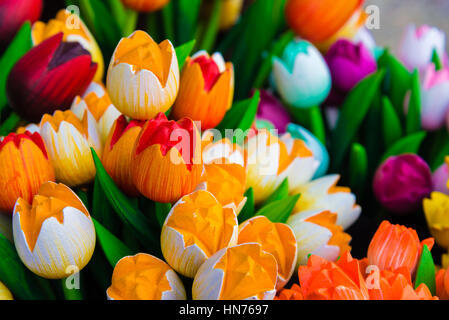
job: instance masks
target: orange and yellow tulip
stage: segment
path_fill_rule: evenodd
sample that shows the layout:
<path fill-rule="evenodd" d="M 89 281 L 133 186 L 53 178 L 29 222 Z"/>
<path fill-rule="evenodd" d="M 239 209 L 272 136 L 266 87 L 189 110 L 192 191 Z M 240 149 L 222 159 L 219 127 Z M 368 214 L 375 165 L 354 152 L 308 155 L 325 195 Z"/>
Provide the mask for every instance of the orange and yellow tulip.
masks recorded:
<path fill-rule="evenodd" d="M 200 181 L 203 168 L 201 153 L 201 141 L 199 133 L 192 120 L 185 118 L 178 121 L 168 121 L 165 114 L 161 113 L 155 118 L 146 122 L 137 140 L 133 150 L 132 162 L 131 168 L 134 185 L 141 194 L 154 201 L 165 203 L 171 203 L 192 192 Z"/>
<path fill-rule="evenodd" d="M 210 132 L 206 131 L 203 135 L 202 146 L 202 153 L 204 166 L 205 170 L 202 179 L 202 183 L 199 187 L 211 192 L 223 206 L 231 206 L 238 215 L 246 202 L 246 198 L 244 194 L 246 190 L 246 171 L 244 151 L 236 144 L 232 144 L 228 139 L 223 139 L 212 144 L 212 136 L 209 135 Z"/>
<path fill-rule="evenodd" d="M 166 112 L 173 104 L 178 93 L 179 83 L 179 67 L 174 47 L 168 39 L 158 44 L 146 32 L 138 30 L 126 38 L 121 39 L 115 50 L 110 63 L 107 76 L 107 86 L 112 102 L 119 111 L 133 119 L 146 120 L 154 118 L 160 112 Z"/>
<path fill-rule="evenodd" d="M 33 272 L 39 276 L 51 279 L 61 279 L 81 270 L 90 260 L 94 251 L 96 240 L 95 228 L 89 213 L 83 203 L 73 191 L 65 185 L 52 182 L 47 182 L 41 185 L 38 192 L 34 197 L 31 205 L 22 198 L 18 199 L 14 208 L 13 219 L 13 225 L 14 243 L 18 254 L 23 263 Z"/>
<path fill-rule="evenodd" d="M 134 185 L 131 172 L 132 148 L 134 145 L 142 129 L 144 122 L 136 120 L 127 121 L 126 117 L 122 115 L 115 122 L 110 133 L 105 145 L 102 158 L 102 162 L 106 170 L 120 189 L 130 196 L 136 196 L 140 194 Z"/>
<path fill-rule="evenodd" d="M 385 220 L 381 224 L 372 239 L 369 246 L 367 255 L 369 264 L 378 266 L 380 270 L 391 269 L 397 269 L 405 266 L 412 275 L 416 268 L 422 249 L 423 245 L 427 245 L 429 251 L 433 247 L 434 239 L 430 238 L 420 241 L 415 230 L 401 225 L 393 225 L 389 222 Z"/>
<path fill-rule="evenodd" d="M 42 183 L 55 180 L 55 173 L 45 146 L 41 136 L 37 133 L 32 133 L 26 131 L 22 134 L 11 133 L 0 141 L 0 191 L 0 210 L 11 215 L 17 199 L 20 197 L 31 204 L 33 197 L 38 191 Z"/>
<path fill-rule="evenodd" d="M 96 171 L 90 147 L 93 147 L 100 157 L 102 153 L 102 147 L 94 117 L 89 113 L 85 113 L 82 120 L 78 119 L 76 115 L 70 110 L 64 111 L 57 110 L 53 115 L 45 114 L 42 118 L 40 124 L 40 131 L 48 151 L 55 170 L 56 180 L 72 187 L 82 185 L 90 182 L 95 177 Z"/>
<path fill-rule="evenodd" d="M 141 12 L 147 12 L 145 13 L 156 11 L 161 9 L 166 5 L 168 4 L 170 0 L 122 0 L 122 3 L 127 7 L 134 10 Z"/>
<path fill-rule="evenodd" d="M 228 62 L 226 63 L 220 53 L 215 53 L 211 56 L 205 51 L 200 51 L 191 57 L 188 57 L 182 72 L 179 93 L 174 105 L 171 115 L 176 119 L 188 117 L 196 121 L 201 121 L 202 130 L 213 128 L 219 124 L 224 117 L 226 111 L 230 109 L 232 103 L 234 91 L 234 72 L 232 63 Z"/>
<path fill-rule="evenodd" d="M 179 273 L 189 278 L 193 278 L 202 264 L 211 256 L 223 248 L 237 244 L 238 224 L 236 213 L 233 208 L 224 208 L 210 192 L 202 190 L 198 190 L 181 198 L 169 213 L 163 226 L 161 234 L 161 248 L 165 259 L 171 267 Z"/>
<path fill-rule="evenodd" d="M 102 84 L 93 82 L 89 87 L 87 92 L 83 97 L 77 96 L 73 102 L 71 109 L 77 116 L 78 118 L 82 120 L 86 112 L 89 112 L 95 120 L 101 143 L 104 144 L 115 121 L 121 114 L 112 103 Z"/>
<path fill-rule="evenodd" d="M 13 300 L 13 298 L 12 294 L 6 286 L 1 282 L 0 283 L 0 300 Z"/>
<path fill-rule="evenodd" d="M 442 300 L 449 300 L 449 273 L 448 269 L 441 269 L 437 272 L 436 277 L 436 295 Z"/>
<path fill-rule="evenodd" d="M 263 216 L 256 216 L 242 223 L 239 227 L 238 242 L 239 244 L 248 243 L 259 243 L 262 247 L 263 250 L 273 255 L 276 259 L 278 266 L 278 272 L 276 288 L 278 290 L 282 288 L 290 279 L 295 269 L 297 256 L 297 244 L 295 236 L 292 230 L 288 225 L 281 223 L 273 223 L 267 218 Z"/>
<path fill-rule="evenodd" d="M 63 40 L 65 42 L 77 42 L 91 54 L 93 62 L 97 63 L 97 69 L 93 80 L 101 81 L 104 74 L 104 61 L 102 53 L 95 39 L 78 15 L 70 13 L 67 9 L 62 9 L 57 14 L 55 18 L 50 20 L 47 24 L 41 21 L 38 21 L 33 24 L 31 35 L 33 45 L 37 45 L 49 38 L 60 32 L 64 33 Z"/>
<path fill-rule="evenodd" d="M 140 253 L 134 256 L 127 256 L 119 260 L 115 267 L 113 272 L 111 285 L 107 290 L 107 298 L 110 300 L 186 300 L 186 295 L 185 290 L 182 282 L 174 271 L 163 261 L 153 256 L 144 253 Z"/>
<path fill-rule="evenodd" d="M 318 48 L 326 50 L 339 37 L 345 37 L 352 38 L 363 24 L 366 19 L 366 13 L 362 10 L 363 0 L 289 0 L 286 5 L 285 9 L 286 19 L 288 24 L 298 36 L 315 44 Z"/>
<path fill-rule="evenodd" d="M 202 264 L 195 277 L 192 289 L 192 296 L 194 300 L 272 300 L 276 293 L 275 289 L 277 277 L 277 262 L 273 255 L 263 250 L 261 245 L 257 243 L 246 243 L 222 249 Z"/>

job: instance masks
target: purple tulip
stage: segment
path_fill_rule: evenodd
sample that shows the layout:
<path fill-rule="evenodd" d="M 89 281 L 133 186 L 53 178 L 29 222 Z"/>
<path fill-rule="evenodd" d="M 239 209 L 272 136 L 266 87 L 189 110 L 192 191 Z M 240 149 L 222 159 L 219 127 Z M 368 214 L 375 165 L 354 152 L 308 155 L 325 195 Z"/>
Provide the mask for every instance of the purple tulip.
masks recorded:
<path fill-rule="evenodd" d="M 327 63 L 331 72 L 333 87 L 338 92 L 347 93 L 359 82 L 368 75 L 376 71 L 377 67 L 375 59 L 369 50 L 365 46 L 362 42 L 355 44 L 348 40 L 344 39 L 340 39 L 332 45 L 325 57 Z"/>
<path fill-rule="evenodd" d="M 270 122 L 277 129 L 279 134 L 285 133 L 287 125 L 291 122 L 291 118 L 289 114 L 284 107 L 272 94 L 265 90 L 260 90 L 260 100 L 257 113 L 256 119 Z"/>
<path fill-rule="evenodd" d="M 383 207 L 394 213 L 403 215 L 417 210 L 420 208 L 423 198 L 427 197 L 433 189 L 432 176 L 430 169 L 426 162 L 420 156 L 413 154 L 404 154 L 402 155 L 389 157 L 380 165 L 375 174 L 373 182 L 373 188 L 376 197 Z"/>
<path fill-rule="evenodd" d="M 444 163 L 432 174 L 433 186 L 433 191 L 442 192 L 440 193 L 448 194 L 449 196 L 449 190 L 447 186 L 447 183 L 449 179 L 449 166 L 445 163 Z"/>

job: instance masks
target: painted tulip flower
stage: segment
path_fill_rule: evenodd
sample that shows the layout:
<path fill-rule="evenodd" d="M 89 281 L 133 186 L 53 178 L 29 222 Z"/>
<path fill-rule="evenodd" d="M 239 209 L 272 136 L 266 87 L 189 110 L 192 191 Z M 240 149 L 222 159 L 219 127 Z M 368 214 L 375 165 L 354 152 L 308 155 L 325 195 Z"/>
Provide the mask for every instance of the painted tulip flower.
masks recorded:
<path fill-rule="evenodd" d="M 34 22 L 40 18 L 43 5 L 43 0 L 3 0 L 0 4 L 0 44 L 5 47 L 13 38 L 22 25 L 27 21 Z"/>
<path fill-rule="evenodd" d="M 367 255 L 369 264 L 375 265 L 381 269 L 379 270 L 393 269 L 397 269 L 405 266 L 411 274 L 414 274 L 422 249 L 423 245 L 427 245 L 428 249 L 431 250 L 435 241 L 431 237 L 420 242 L 417 234 L 415 230 L 401 225 L 393 225 L 385 220 L 381 224 L 370 242 Z"/>
<path fill-rule="evenodd" d="M 207 130 L 203 135 L 202 141 L 203 147 L 202 153 L 204 166 L 204 172 L 202 182 L 197 188 L 206 190 L 211 192 L 224 207 L 230 207 L 234 209 L 238 215 L 242 209 L 246 202 L 246 198 L 244 194 L 246 190 L 246 168 L 244 156 L 244 152 L 237 144 L 233 144 L 226 138 L 214 143 L 209 138 L 213 139 Z"/>
<path fill-rule="evenodd" d="M 329 94 L 331 87 L 331 77 L 329 69 L 320 52 L 310 43 L 304 40 L 293 40 L 285 48 L 281 58 L 273 57 L 273 77 L 276 88 L 282 99 L 295 108 L 309 108 L 321 104 Z"/>
<path fill-rule="evenodd" d="M 134 185 L 141 194 L 155 202 L 172 203 L 178 200 L 183 196 L 192 192 L 200 181 L 203 168 L 201 153 L 201 139 L 198 131 L 192 120 L 185 118 L 178 121 L 168 121 L 165 114 L 161 113 L 155 118 L 146 122 L 134 146 L 131 169 Z"/>
<path fill-rule="evenodd" d="M 336 262 L 326 260 L 326 259 L 316 255 L 311 255 L 306 265 L 298 268 L 298 275 L 300 286 L 295 285 L 290 289 L 284 289 L 279 293 L 278 300 L 369 300 L 369 295 L 367 286 L 360 270 L 359 261 L 352 258 L 349 252 L 345 252 Z"/>
<path fill-rule="evenodd" d="M 89 85 L 96 72 L 97 64 L 92 62 L 90 53 L 77 42 L 63 42 L 63 33 L 58 33 L 33 48 L 20 59 L 13 68 L 7 80 L 7 94 L 11 107 L 23 118 L 30 121 L 39 121 L 42 115 L 46 113 L 52 113 L 58 109 L 63 110 L 69 108 L 76 95 L 82 95 Z"/>
<path fill-rule="evenodd" d="M 146 32 L 138 30 L 126 38 L 122 38 L 114 52 L 109 67 L 107 77 L 107 88 L 113 103 L 120 112 L 134 119 L 143 120 L 153 119 L 159 112 L 166 112 L 173 104 L 177 96 L 179 83 L 179 67 L 174 47 L 168 39 L 158 44 Z"/>
<path fill-rule="evenodd" d="M 0 191 L 0 210 L 11 216 L 16 200 L 20 197 L 31 204 L 33 197 L 38 191 L 41 184 L 47 181 L 55 181 L 55 175 L 53 167 L 49 159 L 47 151 L 41 136 L 37 133 L 26 132 L 22 134 L 11 133 L 0 141 Z"/>
<path fill-rule="evenodd" d="M 74 266 L 80 271 L 90 261 L 95 247 L 96 235 L 94 225 L 87 209 L 75 193 L 65 185 L 51 182 L 43 183 L 38 192 L 34 197 L 32 205 L 20 197 L 15 206 L 13 216 L 13 225 L 14 243 L 18 254 L 24 264 L 33 272 L 42 277 L 50 279 L 62 279 L 72 274 Z"/>
<path fill-rule="evenodd" d="M 110 300 L 186 300 L 186 295 L 185 290 L 182 282 L 174 271 L 163 261 L 151 255 L 143 253 L 140 253 L 134 256 L 127 256 L 119 260 L 114 269 L 112 276 L 112 281 L 111 285 L 107 290 L 107 298 Z"/>
<path fill-rule="evenodd" d="M 449 156 L 448 158 L 443 165 L 441 165 L 432 175 L 433 187 L 433 191 L 436 191 L 445 194 L 449 195 L 448 180 L 449 182 L 449 166 L 448 164 L 449 160 Z"/>
<path fill-rule="evenodd" d="M 12 294 L 6 286 L 1 282 L 0 283 L 0 300 L 13 300 L 13 298 Z"/>
<path fill-rule="evenodd" d="M 286 20 L 292 30 L 299 36 L 311 42 L 325 50 L 334 42 L 339 38 L 352 38 L 364 23 L 366 19 L 366 15 L 362 7 L 365 0 L 288 0 L 285 8 Z"/>
<path fill-rule="evenodd" d="M 262 249 L 261 245 L 256 243 L 248 243 L 222 249 L 211 257 L 201 266 L 196 275 L 193 283 L 192 292 L 192 296 L 194 300 L 272 300 L 276 294 L 277 268 L 277 262 L 273 255 L 268 253 Z"/>
<path fill-rule="evenodd" d="M 90 148 L 93 147 L 100 158 L 102 154 L 102 147 L 95 123 L 95 121 L 91 115 L 86 113 L 83 118 L 83 120 L 79 120 L 71 110 L 63 111 L 58 110 L 53 115 L 45 114 L 42 118 L 40 125 L 41 134 L 46 146 L 55 170 L 56 180 L 72 187 L 89 183 L 95 177 L 96 171 Z"/>
<path fill-rule="evenodd" d="M 406 28 L 399 50 L 399 58 L 411 72 L 416 68 L 420 71 L 424 70 L 431 61 L 435 49 L 441 58 L 445 57 L 445 34 L 439 29 L 425 25 L 423 25 L 417 28 L 415 25 L 410 25 Z"/>
<path fill-rule="evenodd" d="M 288 125 L 292 120 L 289 114 L 280 101 L 276 98 L 269 92 L 265 90 L 260 90 L 260 101 L 258 107 L 256 118 L 259 121 L 265 121 L 271 123 L 274 128 L 277 129 L 279 134 L 284 134 L 286 131 Z"/>
<path fill-rule="evenodd" d="M 437 192 L 431 192 L 431 199 L 423 199 L 423 206 L 426 219 L 431 235 L 434 237 L 439 246 L 448 249 L 449 247 L 449 217 L 447 213 L 449 212 L 449 196 L 445 194 Z"/>
<path fill-rule="evenodd" d="M 16 131 L 17 134 L 23 134 L 27 131 L 31 133 L 32 134 L 36 133 L 40 134 L 40 128 L 38 124 L 31 123 L 33 124 L 29 124 L 23 127 L 19 127 Z"/>
<path fill-rule="evenodd" d="M 61 32 L 64 34 L 63 39 L 64 42 L 77 42 L 86 50 L 91 54 L 93 63 L 94 61 L 97 65 L 97 69 L 94 78 L 97 81 L 101 81 L 104 74 L 104 62 L 102 53 L 95 39 L 78 15 L 70 13 L 67 9 L 62 9 L 57 14 L 55 18 L 50 20 L 47 24 L 41 21 L 38 21 L 33 24 L 31 33 L 32 41 L 34 46 L 39 44 L 43 41 Z"/>
<path fill-rule="evenodd" d="M 292 229 L 296 237 L 298 254 L 297 255 L 297 266 L 303 265 L 307 264 L 309 254 L 317 255 L 331 261 L 335 261 L 343 252 L 352 250 L 348 243 L 351 241 L 351 236 L 343 231 L 343 227 L 336 225 L 337 215 L 328 211 L 314 210 L 316 211 L 305 211 L 301 213 L 293 215 L 288 219 L 287 223 Z"/>
<path fill-rule="evenodd" d="M 80 120 L 82 120 L 86 112 L 90 113 L 94 118 L 102 144 L 105 143 L 108 136 L 115 121 L 121 114 L 112 103 L 107 93 L 104 89 L 101 96 L 97 93 L 98 89 L 93 89 L 89 90 L 92 86 L 97 86 L 101 88 L 102 84 L 92 83 L 88 89 L 89 92 L 84 95 L 84 97 L 77 96 L 73 102 L 71 109 Z"/>
<path fill-rule="evenodd" d="M 220 22 L 219 24 L 220 30 L 225 30 L 229 29 L 233 26 L 234 26 L 240 16 L 243 5 L 244 0 L 223 0 L 222 2 L 220 14 Z"/>
<path fill-rule="evenodd" d="M 424 70 L 424 71 L 421 83 L 421 124 L 423 128 L 428 131 L 433 131 L 442 128 L 449 116 L 448 109 L 449 111 L 449 68 L 445 67 L 444 69 L 437 71 L 435 69 L 435 65 L 431 62 Z M 409 93 L 405 102 L 405 106 L 406 113 L 408 112 Z"/>
<path fill-rule="evenodd" d="M 189 278 L 193 278 L 202 264 L 210 257 L 223 248 L 237 244 L 238 224 L 236 213 L 233 208 L 224 208 L 210 192 L 202 190 L 198 190 L 181 198 L 173 207 L 167 217 L 164 223 L 161 234 L 161 246 L 163 255 L 168 264 L 179 273 Z"/>
<path fill-rule="evenodd" d="M 131 168 L 132 164 L 132 146 L 134 146 L 144 124 L 144 122 L 136 120 L 127 121 L 126 117 L 122 115 L 115 121 L 110 134 L 107 140 L 103 151 L 102 162 L 105 169 L 120 189 L 130 196 L 136 196 L 140 194 L 134 185 L 132 178 Z"/>
<path fill-rule="evenodd" d="M 282 182 L 286 178 L 288 178 L 289 186 L 292 190 L 301 185 L 310 181 L 319 165 L 318 161 L 313 156 L 313 154 L 303 141 L 299 139 L 294 139 L 287 133 L 279 139 L 268 131 L 263 129 L 258 131 L 257 135 L 250 138 L 247 142 L 246 150 L 248 154 L 247 159 L 247 188 L 252 187 L 254 191 L 255 198 L 255 202 L 259 204 L 266 200 L 276 189 Z"/>
<path fill-rule="evenodd" d="M 213 128 L 219 124 L 224 117 L 226 111 L 231 108 L 234 91 L 234 72 L 232 63 L 225 62 L 221 54 L 217 52 L 211 56 L 205 51 L 200 51 L 188 58 L 182 71 L 179 93 L 172 110 L 171 116 L 177 119 L 188 117 L 195 121 L 201 121 L 201 126 L 203 130 Z"/>
<path fill-rule="evenodd" d="M 292 230 L 288 225 L 281 223 L 273 223 L 267 218 L 263 216 L 256 216 L 242 223 L 239 227 L 238 242 L 239 244 L 250 243 L 257 243 L 261 245 L 263 250 L 273 255 L 276 259 L 278 267 L 278 272 L 276 288 L 278 290 L 282 288 L 290 279 L 295 269 L 297 254 L 297 245 L 295 236 Z"/>
<path fill-rule="evenodd" d="M 392 212 L 398 214 L 406 214 L 418 210 L 421 206 L 422 200 L 429 195 L 432 190 L 432 177 L 430 169 L 426 162 L 416 154 L 404 154 L 402 155 L 389 157 L 378 167 L 373 180 L 373 187 L 374 193 L 377 199 L 382 206 Z"/>
<path fill-rule="evenodd" d="M 377 64 L 371 52 L 365 47 L 363 43 L 355 44 L 348 40 L 344 39 L 341 39 L 333 44 L 325 56 L 325 58 L 330 70 L 332 78 L 333 89 L 343 94 L 347 93 L 352 89 L 363 79 L 377 70 Z"/>
<path fill-rule="evenodd" d="M 169 3 L 170 0 L 122 0 L 122 2 L 125 6 L 129 8 L 140 12 L 144 12 L 146 13 L 156 11 L 162 9 L 165 5 Z"/>
<path fill-rule="evenodd" d="M 449 300 L 449 273 L 447 269 L 439 269 L 436 275 L 436 295 L 442 300 Z"/>
<path fill-rule="evenodd" d="M 312 151 L 314 157 L 320 164 L 313 177 L 315 179 L 325 175 L 328 170 L 329 164 L 329 154 L 326 148 L 321 141 L 316 138 L 312 133 L 298 124 L 290 123 L 287 127 L 288 133 L 295 139 L 300 139 L 304 141 L 309 149 Z"/>
<path fill-rule="evenodd" d="M 357 220 L 361 213 L 361 207 L 356 204 L 356 196 L 351 192 L 350 188 L 337 186 L 340 176 L 338 175 L 328 175 L 295 188 L 292 192 L 295 194 L 301 194 L 300 198 L 297 203 L 293 211 L 292 215 L 312 210 L 328 210 L 337 214 L 337 219 L 336 224 L 343 227 L 345 230 L 348 228 Z"/>
<path fill-rule="evenodd" d="M 372 285 L 368 286 L 369 290 L 370 300 L 437 300 L 439 297 L 433 297 L 429 289 L 423 282 L 415 289 L 412 282 L 410 273 L 407 268 L 401 268 L 394 270 L 383 270 L 379 272 L 374 269 L 369 273 L 366 279 L 367 283 Z"/>

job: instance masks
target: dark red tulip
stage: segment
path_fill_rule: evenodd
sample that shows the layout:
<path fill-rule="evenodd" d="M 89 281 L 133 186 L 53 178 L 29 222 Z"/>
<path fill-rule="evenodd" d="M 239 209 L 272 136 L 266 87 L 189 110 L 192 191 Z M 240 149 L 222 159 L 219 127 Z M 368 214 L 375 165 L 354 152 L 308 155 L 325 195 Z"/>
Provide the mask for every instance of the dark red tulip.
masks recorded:
<path fill-rule="evenodd" d="M 12 39 L 24 22 L 29 21 L 33 23 L 39 19 L 42 11 L 42 0 L 0 0 L 0 44 L 5 47 Z"/>
<path fill-rule="evenodd" d="M 97 64 L 92 62 L 90 54 L 77 42 L 62 42 L 63 34 L 59 33 L 35 47 L 19 60 L 10 73 L 7 84 L 7 94 L 11 107 L 21 116 L 27 120 L 34 122 L 38 122 L 44 113 L 52 114 L 55 110 L 64 110 L 70 107 L 75 97 L 84 93 L 95 75 Z"/>

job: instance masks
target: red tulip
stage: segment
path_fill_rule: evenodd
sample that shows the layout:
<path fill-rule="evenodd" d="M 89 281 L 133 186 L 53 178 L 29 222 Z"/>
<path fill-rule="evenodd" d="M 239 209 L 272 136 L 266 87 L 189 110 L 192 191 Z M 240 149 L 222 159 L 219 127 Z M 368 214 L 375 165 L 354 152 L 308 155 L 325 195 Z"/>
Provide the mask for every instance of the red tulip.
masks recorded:
<path fill-rule="evenodd" d="M 97 64 L 93 63 L 89 52 L 76 42 L 63 42 L 63 33 L 58 33 L 32 49 L 16 63 L 9 76 L 7 83 L 7 94 L 11 107 L 24 118 L 32 122 L 38 122 L 43 114 L 47 113 L 52 114 L 56 109 L 64 110 L 70 107 L 75 97 L 83 95 L 93 78 L 97 68 Z"/>
<path fill-rule="evenodd" d="M 3 46 L 8 44 L 25 21 L 29 21 L 32 23 L 39 19 L 42 9 L 42 0 L 0 0 L 0 44 Z"/>

